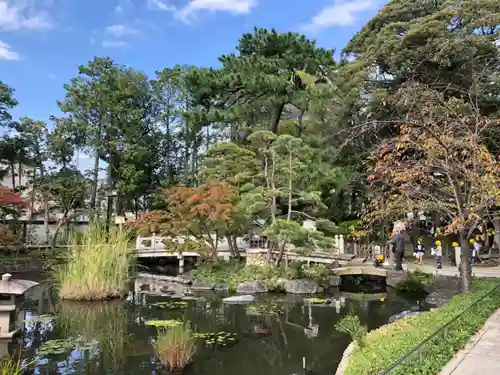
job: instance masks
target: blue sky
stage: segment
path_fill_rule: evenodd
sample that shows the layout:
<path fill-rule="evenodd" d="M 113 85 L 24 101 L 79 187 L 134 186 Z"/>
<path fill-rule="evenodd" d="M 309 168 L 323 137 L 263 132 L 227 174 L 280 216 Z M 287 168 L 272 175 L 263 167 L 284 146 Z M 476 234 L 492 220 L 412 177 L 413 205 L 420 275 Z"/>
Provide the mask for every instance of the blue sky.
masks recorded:
<path fill-rule="evenodd" d="M 232 52 L 241 34 L 252 30 L 254 26 L 275 28 L 279 31 L 297 31 L 317 40 L 319 45 L 340 51 L 356 31 L 381 8 L 385 0 L 103 0 L 0 0 L 0 80 L 14 88 L 16 98 L 20 104 L 13 112 L 14 117 L 27 116 L 45 121 L 52 114 L 59 114 L 56 101 L 64 96 L 63 85 L 76 75 L 78 64 L 84 64 L 95 56 L 110 56 L 118 63 L 131 66 L 146 73 L 152 77 L 155 71 L 180 63 L 204 66 L 213 66 L 217 64 L 217 57 L 224 53 Z"/>

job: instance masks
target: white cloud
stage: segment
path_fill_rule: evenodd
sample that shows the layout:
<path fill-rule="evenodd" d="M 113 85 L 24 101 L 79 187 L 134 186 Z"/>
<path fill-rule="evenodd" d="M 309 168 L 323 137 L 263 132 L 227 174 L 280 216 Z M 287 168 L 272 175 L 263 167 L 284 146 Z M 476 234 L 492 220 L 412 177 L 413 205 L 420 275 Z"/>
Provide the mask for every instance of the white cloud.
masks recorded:
<path fill-rule="evenodd" d="M 128 43 L 124 41 L 120 40 L 112 40 L 106 39 L 101 42 L 101 46 L 107 48 L 120 48 L 128 46 Z"/>
<path fill-rule="evenodd" d="M 0 31 L 11 31 L 24 29 L 31 30 L 44 30 L 54 28 L 54 22 L 47 9 L 42 7 L 46 7 L 52 3 L 44 3 L 41 7 L 39 2 L 37 7 L 35 0 L 0 0 Z"/>
<path fill-rule="evenodd" d="M 332 5 L 324 8 L 314 16 L 309 24 L 302 27 L 303 30 L 316 32 L 333 26 L 345 26 L 352 25 L 356 20 L 356 16 L 360 13 L 374 8 L 376 4 L 377 0 L 349 0 L 345 1 L 341 0 L 335 0 Z"/>
<path fill-rule="evenodd" d="M 52 73 L 48 73 L 50 74 L 47 74 L 47 76 L 50 80 L 54 80 L 56 77 L 56 75 Z"/>
<path fill-rule="evenodd" d="M 106 34 L 110 35 L 116 38 L 120 38 L 126 36 L 135 35 L 139 34 L 139 30 L 136 29 L 130 26 L 127 26 L 123 24 L 116 24 L 114 25 L 108 26 L 105 30 Z"/>
<path fill-rule="evenodd" d="M 129 9 L 133 7 L 131 0 L 119 0 L 117 5 L 116 5 L 114 9 L 114 13 L 118 15 L 121 15 Z"/>
<path fill-rule="evenodd" d="M 0 60 L 6 60 L 13 61 L 18 60 L 20 59 L 20 55 L 18 53 L 11 50 L 9 45 L 1 41 L 0 42 Z"/>
<path fill-rule="evenodd" d="M 148 0 L 147 3 L 149 9 L 156 10 L 171 12 L 175 11 L 176 7 L 175 6 L 168 3 L 164 0 Z"/>
<path fill-rule="evenodd" d="M 237 15 L 250 13 L 251 9 L 257 6 L 257 0 L 189 0 L 189 3 L 183 8 L 176 12 L 176 17 L 185 23 L 189 23 L 192 17 L 199 11 L 225 12 Z"/>

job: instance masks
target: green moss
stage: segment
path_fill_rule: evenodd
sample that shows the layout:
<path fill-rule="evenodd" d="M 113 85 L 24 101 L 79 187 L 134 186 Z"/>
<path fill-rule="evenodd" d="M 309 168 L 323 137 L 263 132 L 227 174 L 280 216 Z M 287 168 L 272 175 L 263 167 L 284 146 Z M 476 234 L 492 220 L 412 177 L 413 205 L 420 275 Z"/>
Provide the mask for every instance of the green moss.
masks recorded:
<path fill-rule="evenodd" d="M 475 281 L 472 292 L 456 296 L 447 304 L 433 311 L 404 319 L 399 320 L 394 323 L 380 328 L 367 334 L 364 340 L 364 346 L 357 349 L 353 352 L 344 375 L 371 375 L 381 373 L 402 356 L 407 353 L 486 294 L 498 285 L 498 281 L 486 280 Z M 500 290 L 496 290 L 478 303 L 447 328 L 445 334 L 440 334 L 427 343 L 419 353 L 401 364 L 391 374 L 419 375 L 436 374 L 453 357 L 454 353 L 461 349 L 480 328 L 491 314 L 500 306 Z"/>

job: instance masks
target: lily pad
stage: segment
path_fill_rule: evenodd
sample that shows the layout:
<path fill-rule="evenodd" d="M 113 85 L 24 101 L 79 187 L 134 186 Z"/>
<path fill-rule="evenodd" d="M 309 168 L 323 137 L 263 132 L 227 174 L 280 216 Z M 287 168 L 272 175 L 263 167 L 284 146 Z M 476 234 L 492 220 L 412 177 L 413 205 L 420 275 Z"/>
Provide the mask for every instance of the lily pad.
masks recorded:
<path fill-rule="evenodd" d="M 236 341 L 236 334 L 227 332 L 207 333 L 198 332 L 193 334 L 194 338 L 203 340 L 204 345 L 208 347 L 227 346 L 228 343 L 232 343 Z"/>
<path fill-rule="evenodd" d="M 145 323 L 147 326 L 160 327 L 167 328 L 176 326 L 182 324 L 182 321 L 181 321 L 173 319 L 171 320 L 152 320 L 148 321 Z"/>
<path fill-rule="evenodd" d="M 189 303 L 182 301 L 163 301 L 161 302 L 156 302 L 151 304 L 150 307 L 166 309 L 182 309 L 187 307 Z"/>
<path fill-rule="evenodd" d="M 322 298 L 313 297 L 311 298 L 305 298 L 304 301 L 305 302 L 313 304 L 325 304 L 329 302 L 329 300 Z"/>
<path fill-rule="evenodd" d="M 86 341 L 79 339 L 67 338 L 65 339 L 56 339 L 47 341 L 42 343 L 38 349 L 37 352 L 38 355 L 46 356 L 67 354 L 70 351 L 76 349 L 84 351 L 93 349 L 99 342 L 95 340 L 90 341 Z"/>

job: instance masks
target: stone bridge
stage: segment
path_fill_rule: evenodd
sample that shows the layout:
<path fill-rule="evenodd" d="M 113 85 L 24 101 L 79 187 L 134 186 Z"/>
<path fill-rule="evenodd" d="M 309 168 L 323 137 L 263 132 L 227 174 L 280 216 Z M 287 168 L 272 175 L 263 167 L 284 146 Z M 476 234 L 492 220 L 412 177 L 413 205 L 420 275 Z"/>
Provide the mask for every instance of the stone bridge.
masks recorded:
<path fill-rule="evenodd" d="M 386 283 L 388 286 L 395 287 L 398 282 L 407 280 L 411 273 L 407 271 L 395 271 L 395 270 L 382 267 L 367 266 L 359 266 L 350 266 L 334 269 L 334 274 L 339 277 L 346 276 L 375 276 L 385 278 Z"/>

